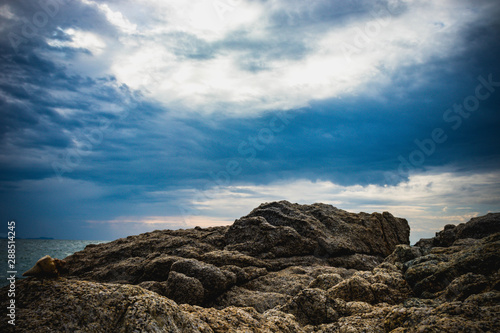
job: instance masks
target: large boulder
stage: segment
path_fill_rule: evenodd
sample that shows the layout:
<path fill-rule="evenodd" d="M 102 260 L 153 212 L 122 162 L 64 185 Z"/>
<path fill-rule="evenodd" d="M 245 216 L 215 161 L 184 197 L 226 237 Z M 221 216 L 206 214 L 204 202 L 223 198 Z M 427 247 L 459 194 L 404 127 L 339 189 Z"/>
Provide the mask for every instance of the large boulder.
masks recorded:
<path fill-rule="evenodd" d="M 309 238 L 301 236 L 295 229 L 287 225 L 275 226 L 270 224 L 262 217 L 250 217 L 237 220 L 229 229 L 225 236 L 227 250 L 235 250 L 253 256 L 265 258 L 287 257 L 305 255 L 313 253 L 315 248 L 315 242 Z"/>
<path fill-rule="evenodd" d="M 332 257 L 355 254 L 365 254 L 379 256 L 388 256 L 398 244 L 409 244 L 409 225 L 405 219 L 396 218 L 387 212 L 370 214 L 364 213 L 355 214 L 324 204 L 303 205 L 295 204 L 285 201 L 261 204 L 248 215 L 235 222 L 226 233 L 226 241 L 228 248 L 246 252 L 255 256 L 266 257 L 279 255 L 283 257 L 298 255 L 313 254 L 317 256 Z M 250 243 L 255 246 L 249 248 Z"/>
<path fill-rule="evenodd" d="M 177 296 L 173 299 L 181 303 L 201 304 L 212 299 L 231 287 L 236 284 L 237 279 L 235 274 L 229 271 L 219 269 L 218 267 L 193 259 L 185 259 L 176 262 L 172 265 L 167 284 L 170 291 L 169 296 Z M 199 299 L 200 294 L 204 299 Z M 203 291 L 199 290 L 202 285 Z M 188 295 L 192 293 L 195 295 Z"/>

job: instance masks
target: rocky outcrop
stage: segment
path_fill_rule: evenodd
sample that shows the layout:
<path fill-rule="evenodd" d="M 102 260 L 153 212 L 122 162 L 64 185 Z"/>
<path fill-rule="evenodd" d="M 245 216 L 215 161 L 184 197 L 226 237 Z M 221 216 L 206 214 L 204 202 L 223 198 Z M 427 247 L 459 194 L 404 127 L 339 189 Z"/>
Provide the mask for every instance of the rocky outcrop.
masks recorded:
<path fill-rule="evenodd" d="M 392 252 L 397 244 L 408 244 L 410 230 L 406 220 L 394 217 L 388 212 L 371 214 L 363 213 L 356 214 L 341 210 L 329 205 L 321 204 L 305 205 L 291 204 L 283 201 L 264 204 L 255 209 L 248 215 L 235 222 L 228 231 L 226 238 L 232 246 L 240 246 L 244 251 L 244 246 L 249 240 L 246 234 L 242 234 L 241 230 L 250 230 L 244 226 L 249 223 L 258 225 L 251 237 L 253 237 L 253 245 L 257 245 L 255 249 L 248 249 L 254 255 L 266 257 L 275 255 L 284 256 L 315 253 L 315 255 L 332 257 L 341 255 L 360 254 L 387 256 Z M 270 248 L 267 230 L 273 227 L 274 232 L 286 233 L 286 237 L 278 237 L 283 243 Z M 255 221 L 261 221 L 262 225 Z"/>
<path fill-rule="evenodd" d="M 388 213 L 358 214 L 349 213 L 324 204 L 299 205 L 283 202 L 263 204 L 229 227 L 199 228 L 173 231 L 163 230 L 129 237 L 105 244 L 94 245 L 65 259 L 68 273 L 62 277 L 42 281 L 32 278 L 17 282 L 17 331 L 52 332 L 358 332 L 500 332 L 500 233 L 496 232 L 500 223 L 500 214 L 490 214 L 452 228 L 448 226 L 433 239 L 419 241 L 420 246 L 408 246 L 409 230 L 406 220 L 397 218 Z M 9 331 L 4 320 L 0 325 L 0 331 Z M 0 306 L 6 307 L 7 303 L 0 301 Z"/>
<path fill-rule="evenodd" d="M 447 289 L 451 285 L 459 283 L 463 288 L 469 289 L 471 293 L 481 292 L 493 288 L 500 283 L 499 277 L 500 263 L 500 232 L 482 239 L 471 242 L 455 242 L 454 245 L 446 248 L 440 247 L 436 247 L 431 249 L 429 254 L 409 261 L 404 264 L 405 272 L 405 279 L 410 285 L 417 296 L 428 298 L 436 298 L 444 293 L 448 295 L 448 300 L 454 292 Z M 472 276 L 476 277 L 474 282 L 470 280 Z M 470 277 L 465 280 L 464 275 Z M 464 284 L 471 284 L 468 288 Z M 463 294 L 461 298 L 465 298 Z"/>
<path fill-rule="evenodd" d="M 22 292 L 18 293 L 15 332 L 22 332 L 131 332 L 167 332 L 178 333 L 247 331 L 252 332 L 266 331 L 271 332 L 297 332 L 301 329 L 292 316 L 276 311 L 264 314 L 260 314 L 252 308 L 241 308 L 229 307 L 222 310 L 186 305 L 182 306 L 167 298 L 134 285 L 100 283 L 61 278 L 57 280 L 47 280 L 43 282 L 31 279 L 18 282 L 18 287 Z M 11 327 L 7 325 L 6 320 L 1 320 L 0 327 L 1 332 L 10 332 Z"/>
<path fill-rule="evenodd" d="M 89 246 L 83 251 L 66 258 L 68 275 L 95 281 L 132 284 L 139 284 L 181 303 L 221 306 L 228 302 L 217 304 L 217 298 L 237 286 L 247 288 L 245 284 L 271 272 L 278 272 L 294 266 L 333 266 L 369 270 L 381 263 L 384 257 L 392 252 L 397 244 L 409 244 L 409 227 L 406 220 L 394 217 L 389 213 L 353 214 L 325 204 L 301 205 L 280 201 L 261 205 L 248 215 L 237 220 L 229 227 L 197 228 L 186 230 L 162 230 L 129 237 L 105 244 Z"/>
<path fill-rule="evenodd" d="M 434 247 L 448 247 L 458 240 L 465 239 L 480 239 L 493 234 L 500 232 L 500 225 L 498 222 L 500 219 L 500 213 L 490 213 L 484 216 L 473 218 L 468 223 L 462 223 L 456 226 L 452 224 L 446 225 L 442 231 L 438 232 L 434 238 L 430 239 L 422 239 L 415 244 L 421 248 L 428 249 Z"/>

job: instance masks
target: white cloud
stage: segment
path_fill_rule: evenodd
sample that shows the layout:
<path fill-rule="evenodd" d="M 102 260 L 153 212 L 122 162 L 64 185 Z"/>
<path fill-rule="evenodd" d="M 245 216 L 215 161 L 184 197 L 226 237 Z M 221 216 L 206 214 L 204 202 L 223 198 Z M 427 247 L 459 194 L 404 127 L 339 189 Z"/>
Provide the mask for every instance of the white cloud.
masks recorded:
<path fill-rule="evenodd" d="M 67 47 L 79 49 L 85 49 L 89 50 L 92 54 L 96 55 L 100 55 L 104 50 L 106 46 L 103 40 L 93 33 L 86 31 L 77 30 L 70 28 L 62 31 L 70 37 L 71 37 L 71 41 L 62 41 L 53 39 L 46 41 L 50 46 L 57 47 Z"/>
<path fill-rule="evenodd" d="M 194 0 L 190 1 L 178 0 L 163 1 L 159 0 L 145 0 L 141 3 L 150 10 L 151 18 L 159 22 L 144 34 L 155 34 L 180 31 L 196 35 L 205 40 L 210 41 L 215 41 L 220 39 L 230 32 L 246 26 L 254 24 L 258 21 L 262 22 L 265 17 L 262 5 L 255 2 L 243 0 Z"/>
<path fill-rule="evenodd" d="M 6 5 L 1 6 L 0 9 L 0 16 L 2 16 L 8 19 L 13 19 L 15 16 L 11 11 L 8 5 L 4 4 Z"/>
<path fill-rule="evenodd" d="M 250 73 L 241 68 L 239 62 L 242 51 L 228 50 L 216 54 L 215 58 L 202 60 L 187 59 L 176 55 L 168 45 L 172 45 L 164 33 L 171 32 L 184 32 L 195 35 L 201 40 L 209 43 L 223 40 L 229 33 L 244 27 L 258 41 L 277 37 L 270 34 L 282 32 L 269 27 L 269 15 L 283 9 L 279 3 L 252 3 L 245 1 L 236 1 L 230 6 L 228 1 L 202 2 L 184 2 L 176 1 L 166 4 L 154 1 L 146 1 L 146 5 L 154 6 L 157 18 L 164 14 L 163 21 L 137 35 L 127 36 L 129 48 L 114 58 L 111 71 L 118 79 L 135 88 L 148 91 L 150 96 L 162 102 L 167 106 L 200 112 L 222 112 L 232 114 L 246 114 L 257 113 L 267 109 L 288 109 L 306 106 L 311 100 L 345 96 L 357 92 L 363 93 L 366 86 L 371 83 L 384 84 L 389 78 L 390 74 L 403 66 L 424 63 L 433 57 L 445 57 L 457 51 L 460 29 L 478 17 L 479 13 L 468 8 L 455 1 L 405 1 L 408 11 L 399 16 L 394 16 L 385 9 L 362 20 L 352 20 L 343 26 L 325 25 L 323 31 L 299 37 L 312 50 L 304 59 L 290 60 L 286 55 L 281 59 L 267 61 L 265 70 Z M 215 2 L 229 5 L 222 14 L 216 10 Z"/>
<path fill-rule="evenodd" d="M 376 94 L 377 88 L 388 84 L 392 73 L 405 66 L 424 63 L 434 58 L 445 58 L 460 51 L 461 29 L 480 18 L 488 7 L 482 4 L 473 9 L 464 1 L 443 0 L 438 2 L 426 0 L 390 1 L 389 9 L 406 6 L 406 10 L 395 15 L 382 6 L 369 15 L 345 17 L 342 26 L 332 21 L 308 22 L 315 19 L 314 9 L 321 1 L 306 6 L 297 1 L 290 5 L 287 1 L 260 2 L 241 0 L 193 1 L 175 0 L 169 1 L 149 0 L 108 4 L 89 0 L 83 2 L 98 9 L 122 35 L 117 39 L 112 36 L 98 36 L 82 31 L 67 31 L 73 34 L 73 42 L 64 42 L 64 46 L 88 48 L 94 55 L 93 64 L 81 57 L 76 58 L 72 69 L 99 76 L 112 73 L 120 81 L 173 109 L 181 116 L 190 111 L 201 113 L 220 113 L 232 115 L 254 115 L 266 110 L 277 109 L 285 110 L 307 106 L 313 100 L 344 97 L 353 94 Z M 239 48 L 224 47 L 224 41 L 232 34 L 242 32 L 253 43 Z M 175 53 L 185 48 L 196 47 L 196 43 L 202 43 L 215 51 L 198 58 Z M 309 21 L 302 26 L 280 28 L 272 18 L 277 14 L 285 14 L 298 22 L 305 17 Z M 301 45 L 306 52 L 301 55 L 289 54 L 295 52 L 282 47 L 291 43 Z M 263 65 L 260 71 L 245 70 L 241 59 Z M 272 49 L 274 56 L 260 58 L 266 47 Z M 193 37 L 194 41 L 183 40 L 180 35 Z"/>
<path fill-rule="evenodd" d="M 410 176 L 409 181 L 392 186 L 366 185 L 343 186 L 327 181 L 294 180 L 277 182 L 265 185 L 237 185 L 215 188 L 201 192 L 190 191 L 192 200 L 187 206 L 192 207 L 185 210 L 197 216 L 225 216 L 225 220 L 239 217 L 264 202 L 283 200 L 305 204 L 320 202 L 330 204 L 339 208 L 354 212 L 376 212 L 388 211 L 396 216 L 408 219 L 412 230 L 412 243 L 422 237 L 430 237 L 446 224 L 467 222 L 472 217 L 500 209 L 500 173 L 472 174 L 427 172 Z"/>
<path fill-rule="evenodd" d="M 97 8 L 104 13 L 106 17 L 109 22 L 120 30 L 125 33 L 130 34 L 135 32 L 137 28 L 137 24 L 133 24 L 119 11 L 113 11 L 107 4 L 99 3 L 94 1 L 88 0 L 82 0 L 83 3 L 93 6 Z"/>

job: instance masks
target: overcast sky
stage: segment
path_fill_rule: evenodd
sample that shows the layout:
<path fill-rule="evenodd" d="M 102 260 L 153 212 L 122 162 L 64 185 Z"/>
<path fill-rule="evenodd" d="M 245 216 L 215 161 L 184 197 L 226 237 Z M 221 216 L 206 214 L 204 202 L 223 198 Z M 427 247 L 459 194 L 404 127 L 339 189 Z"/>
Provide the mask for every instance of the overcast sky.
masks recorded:
<path fill-rule="evenodd" d="M 431 237 L 446 224 L 466 222 L 472 217 L 500 210 L 500 3 L 496 0 L 447 0 L 327 1 L 166 0 L 102 1 L 80 0 L 2 0 L 0 6 L 0 220 L 6 224 L 0 234 L 6 234 L 7 220 L 16 220 L 18 237 L 51 237 L 67 239 L 111 239 L 158 229 L 230 224 L 264 201 L 285 200 L 306 204 L 322 202 L 353 212 L 389 211 L 410 221 L 412 243 L 423 237 Z"/>

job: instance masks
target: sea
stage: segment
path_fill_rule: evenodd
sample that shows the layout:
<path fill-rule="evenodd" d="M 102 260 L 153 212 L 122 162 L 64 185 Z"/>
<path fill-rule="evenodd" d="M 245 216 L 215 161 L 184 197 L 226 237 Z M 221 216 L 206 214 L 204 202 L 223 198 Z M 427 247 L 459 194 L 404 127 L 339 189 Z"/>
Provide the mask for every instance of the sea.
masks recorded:
<path fill-rule="evenodd" d="M 8 268 L 8 239 L 0 239 L 0 253 L 2 253 L 2 260 L 0 268 L 0 287 L 10 284 L 6 278 L 12 274 L 7 274 L 8 271 L 17 271 L 16 279 L 22 279 L 22 273 L 30 269 L 42 256 L 49 255 L 53 258 L 63 259 L 74 253 L 83 250 L 89 244 L 97 244 L 109 241 L 83 240 L 33 239 L 15 239 L 15 269 Z"/>

